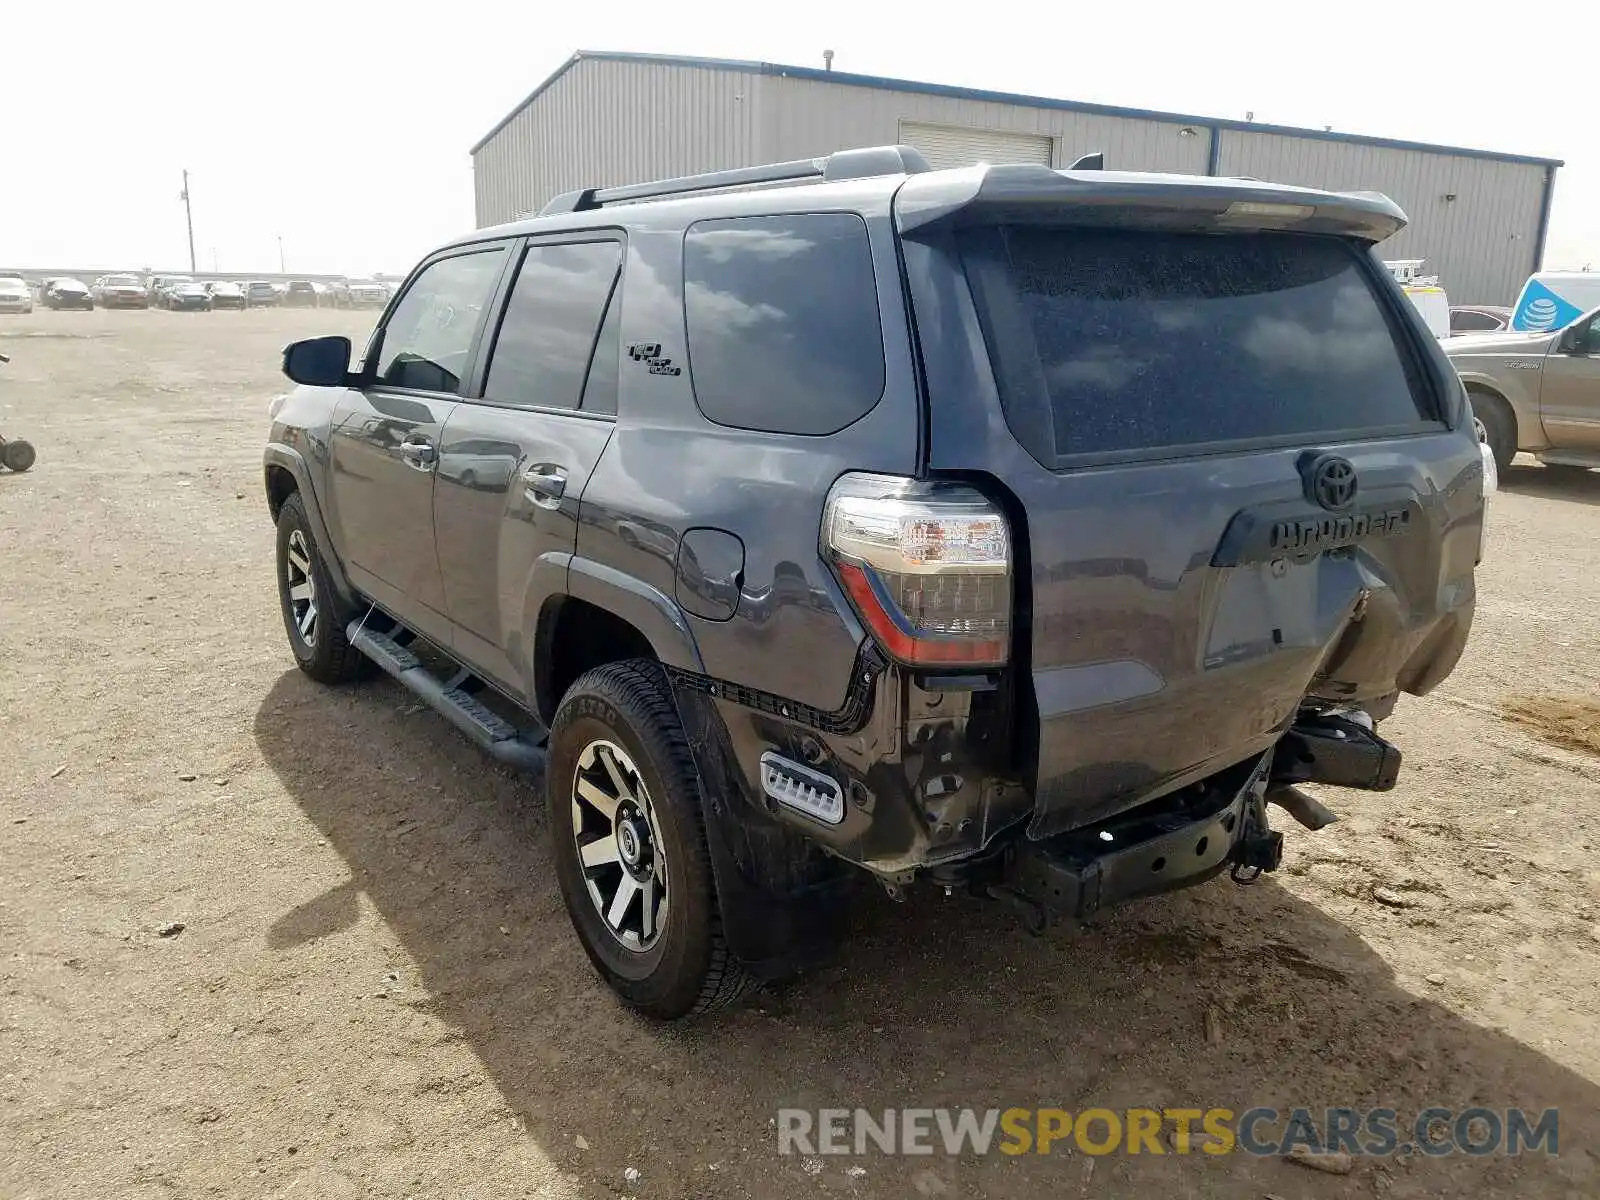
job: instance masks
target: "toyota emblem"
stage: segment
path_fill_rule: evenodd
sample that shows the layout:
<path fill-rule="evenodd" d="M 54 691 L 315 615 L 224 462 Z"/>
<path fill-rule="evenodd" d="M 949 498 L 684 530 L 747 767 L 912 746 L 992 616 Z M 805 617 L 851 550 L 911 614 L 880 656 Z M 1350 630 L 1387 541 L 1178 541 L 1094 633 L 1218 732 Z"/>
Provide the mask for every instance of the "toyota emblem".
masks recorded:
<path fill-rule="evenodd" d="M 1311 465 L 1308 473 L 1312 498 L 1323 508 L 1332 511 L 1339 511 L 1348 508 L 1354 501 L 1359 487 L 1354 465 L 1348 460 L 1338 455 L 1328 454 L 1318 457 Z"/>

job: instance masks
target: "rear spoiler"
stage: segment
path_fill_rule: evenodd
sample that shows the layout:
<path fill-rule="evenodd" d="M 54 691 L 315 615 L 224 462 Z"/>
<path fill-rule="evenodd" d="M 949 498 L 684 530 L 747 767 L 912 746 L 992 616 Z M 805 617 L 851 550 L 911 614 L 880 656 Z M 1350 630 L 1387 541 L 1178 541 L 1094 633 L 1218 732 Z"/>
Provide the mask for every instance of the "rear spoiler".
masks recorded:
<path fill-rule="evenodd" d="M 1338 235 L 1376 244 L 1405 226 L 1407 217 L 1391 199 L 1377 192 L 1331 192 L 1243 179 L 1105 171 L 1056 171 L 1040 165 L 980 166 L 909 176 L 896 193 L 894 209 L 899 230 L 906 234 L 935 225 L 950 227 L 1005 223 L 1051 223 L 1181 230 L 1273 229 Z"/>

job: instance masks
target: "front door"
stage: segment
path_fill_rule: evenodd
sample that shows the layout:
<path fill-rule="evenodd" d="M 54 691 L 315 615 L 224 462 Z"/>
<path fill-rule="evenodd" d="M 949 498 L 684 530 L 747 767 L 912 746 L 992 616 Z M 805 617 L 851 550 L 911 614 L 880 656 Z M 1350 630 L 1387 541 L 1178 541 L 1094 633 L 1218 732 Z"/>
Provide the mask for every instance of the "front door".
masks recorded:
<path fill-rule="evenodd" d="M 579 501 L 613 428 L 620 349 L 619 319 L 622 243 L 609 235 L 588 233 L 529 245 L 520 263 L 484 375 L 483 395 L 458 404 L 443 432 L 434 505 L 438 551 L 457 652 L 510 689 L 531 698 L 531 641 L 542 585 L 575 548 Z"/>
<path fill-rule="evenodd" d="M 433 528 L 432 499 L 442 431 L 457 403 L 504 260 L 505 247 L 501 245 L 439 258 L 423 267 L 373 339 L 362 374 L 363 384 L 348 391 L 337 409 L 331 443 L 330 498 L 332 535 L 356 588 L 426 635 L 448 643 L 448 624 Z"/>
<path fill-rule="evenodd" d="M 1540 391 L 1540 414 L 1545 433 L 1554 450 L 1577 450 L 1600 452 L 1600 310 L 1583 317 L 1567 330 L 1557 345 L 1568 345 L 1568 350 L 1554 349 L 1546 356 Z"/>

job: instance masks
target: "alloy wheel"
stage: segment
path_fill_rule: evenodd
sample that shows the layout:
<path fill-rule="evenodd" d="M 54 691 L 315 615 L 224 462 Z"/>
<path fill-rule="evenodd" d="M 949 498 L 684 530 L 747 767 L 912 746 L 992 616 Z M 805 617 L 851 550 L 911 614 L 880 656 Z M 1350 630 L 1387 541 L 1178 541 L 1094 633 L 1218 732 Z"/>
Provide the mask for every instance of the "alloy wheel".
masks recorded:
<path fill-rule="evenodd" d="M 612 741 L 596 740 L 585 746 L 578 759 L 571 790 L 571 821 L 573 838 L 586 889 L 608 932 L 625 948 L 638 953 L 650 949 L 659 938 L 668 913 L 668 864 L 654 807 L 639 771 L 625 750 Z"/>
<path fill-rule="evenodd" d="M 303 530 L 293 529 L 289 534 L 285 563 L 285 571 L 291 615 L 300 636 L 308 648 L 316 645 L 318 606 L 309 546 Z"/>

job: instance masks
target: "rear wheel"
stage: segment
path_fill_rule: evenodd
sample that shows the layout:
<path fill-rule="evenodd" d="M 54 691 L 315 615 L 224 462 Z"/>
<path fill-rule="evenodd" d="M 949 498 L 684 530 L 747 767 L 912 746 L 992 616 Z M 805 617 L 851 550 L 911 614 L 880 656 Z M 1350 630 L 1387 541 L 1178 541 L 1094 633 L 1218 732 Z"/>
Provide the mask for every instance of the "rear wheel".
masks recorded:
<path fill-rule="evenodd" d="M 1500 396 L 1472 389 L 1469 393 L 1475 429 L 1480 440 L 1489 446 L 1497 467 L 1502 474 L 1509 468 L 1517 449 L 1517 439 L 1515 418 L 1508 404 Z"/>
<path fill-rule="evenodd" d="M 691 754 L 660 666 L 650 660 L 636 659 L 601 666 L 582 676 L 567 692 L 552 723 L 546 785 L 557 875 L 571 920 L 589 958 L 610 986 L 632 1007 L 657 1018 L 674 1019 L 715 1009 L 738 999 L 751 982 L 725 943 L 703 826 L 699 785 Z"/>
<path fill-rule="evenodd" d="M 30 443 L 21 439 L 6 441 L 0 453 L 4 466 L 15 472 L 21 473 L 29 470 L 36 460 L 35 448 Z"/>
<path fill-rule="evenodd" d="M 277 526 L 277 568 L 281 610 L 290 645 L 300 669 L 312 678 L 329 685 L 346 682 L 367 674 L 368 659 L 346 641 L 342 618 L 328 571 L 320 555 L 301 497 L 296 493 L 289 496 L 279 511 Z"/>

